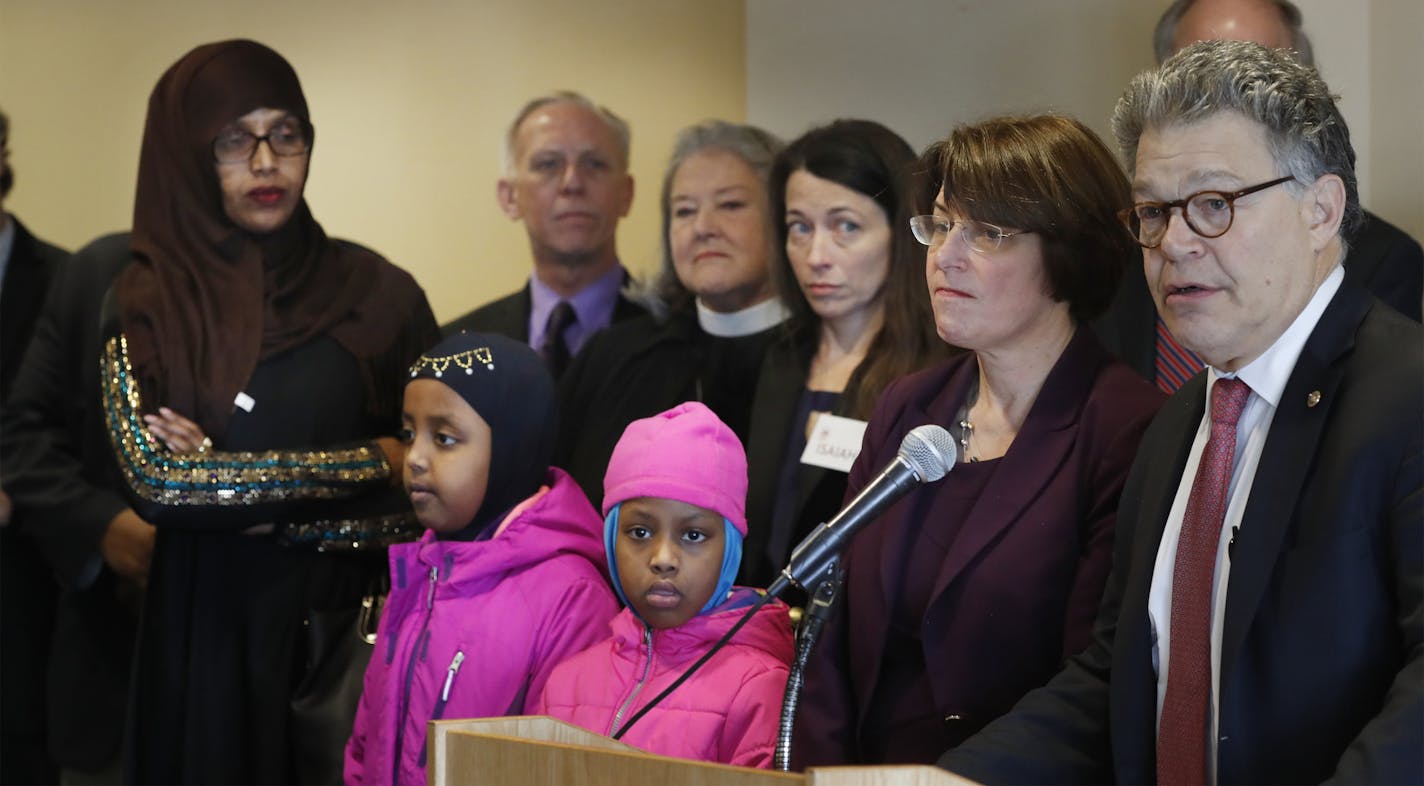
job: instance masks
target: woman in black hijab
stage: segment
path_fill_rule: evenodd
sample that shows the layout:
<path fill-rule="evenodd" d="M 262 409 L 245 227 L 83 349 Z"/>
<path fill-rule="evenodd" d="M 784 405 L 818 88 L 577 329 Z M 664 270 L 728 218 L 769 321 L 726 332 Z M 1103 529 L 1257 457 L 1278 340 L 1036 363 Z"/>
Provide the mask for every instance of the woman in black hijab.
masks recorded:
<path fill-rule="evenodd" d="M 290 782 L 335 777 L 345 734 L 334 728 L 328 746 L 307 742 L 291 708 L 320 655 L 307 640 L 322 612 L 354 608 L 384 571 L 383 546 L 413 522 L 396 487 L 404 452 L 395 440 L 404 368 L 439 335 L 423 293 L 408 274 L 366 249 L 327 237 L 302 198 L 315 133 L 296 74 L 280 54 L 252 41 L 227 41 L 194 48 L 163 75 L 151 97 L 142 146 L 130 260 L 105 304 L 104 412 L 115 456 L 139 514 L 158 527 L 132 687 L 127 770 L 134 783 Z"/>

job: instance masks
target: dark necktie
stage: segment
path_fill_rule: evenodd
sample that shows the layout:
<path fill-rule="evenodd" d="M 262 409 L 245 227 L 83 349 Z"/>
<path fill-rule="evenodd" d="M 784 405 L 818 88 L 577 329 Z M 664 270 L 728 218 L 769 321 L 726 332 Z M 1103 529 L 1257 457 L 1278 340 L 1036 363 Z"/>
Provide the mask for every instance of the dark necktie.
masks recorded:
<path fill-rule="evenodd" d="M 1171 334 L 1159 315 L 1156 320 L 1156 336 L 1155 381 L 1159 388 L 1170 395 L 1185 383 L 1205 366 L 1198 355 L 1180 345 Z"/>
<path fill-rule="evenodd" d="M 568 365 L 571 354 L 564 335 L 567 329 L 577 321 L 577 316 L 571 304 L 566 301 L 559 301 L 551 312 L 545 326 L 545 330 L 539 352 L 555 379 L 559 378 Z"/>
<path fill-rule="evenodd" d="M 1211 391 L 1211 433 L 1202 454 L 1183 519 L 1175 557 L 1171 597 L 1168 677 L 1158 736 L 1157 783 L 1197 785 L 1206 783 L 1207 711 L 1212 682 L 1210 634 L 1214 572 L 1234 459 L 1237 423 L 1250 392 L 1248 385 L 1236 379 L 1219 379 Z"/>

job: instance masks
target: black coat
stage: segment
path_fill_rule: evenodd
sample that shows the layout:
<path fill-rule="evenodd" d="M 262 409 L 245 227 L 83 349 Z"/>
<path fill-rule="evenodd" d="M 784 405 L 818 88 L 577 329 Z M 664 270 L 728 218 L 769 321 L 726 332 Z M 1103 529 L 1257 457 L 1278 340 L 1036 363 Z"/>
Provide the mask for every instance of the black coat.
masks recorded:
<path fill-rule="evenodd" d="M 58 587 L 32 539 L 24 531 L 25 510 L 13 511 L 13 525 L 0 529 L 0 641 L 4 641 L 4 654 L 0 661 L 0 729 L 4 732 L 0 778 L 5 782 L 31 782 L 52 780 L 55 776 L 44 746 L 46 720 L 45 671 L 48 660 Z M 15 232 L 0 299 L 0 403 L 4 403 L 19 368 L 53 277 L 68 253 L 36 238 L 12 215 Z"/>
<path fill-rule="evenodd" d="M 62 766 L 91 771 L 113 764 L 119 751 L 138 600 L 135 587 L 124 587 L 103 563 L 97 546 L 111 519 L 127 507 L 98 406 L 101 304 L 110 285 L 130 259 L 127 235 L 111 235 L 95 241 L 59 266 L 37 320 L 29 353 L 13 384 L 3 415 L 4 451 L 0 453 L 6 489 L 24 519 L 24 530 L 42 550 L 49 571 L 64 586 L 55 616 L 52 656 L 48 665 L 49 732 L 52 755 Z M 29 675 L 40 683 L 43 672 Z"/>
<path fill-rule="evenodd" d="M 745 541 L 739 583 L 766 588 L 785 567 L 791 551 L 803 535 L 838 512 L 846 492 L 847 473 L 800 463 L 800 457 L 786 453 L 791 429 L 804 425 L 794 422 L 818 340 L 813 330 L 799 340 L 790 337 L 774 342 L 767 350 L 757 385 L 746 442 L 749 481 L 747 500 L 748 533 Z M 797 496 L 794 514 L 787 520 L 774 520 L 780 474 L 787 461 L 798 465 Z M 833 414 L 845 415 L 841 404 Z"/>
<path fill-rule="evenodd" d="M 596 334 L 580 351 L 559 383 L 560 429 L 553 463 L 571 473 L 597 509 L 601 506 L 604 473 L 613 449 L 628 424 L 637 419 L 649 417 L 686 401 L 704 401 L 745 442 L 757 375 L 767 348 L 780 327 L 734 339 L 712 339 L 698 327 L 695 311 L 689 307 L 661 322 L 650 315 L 618 324 Z M 735 343 L 736 352 L 718 354 L 711 348 L 715 342 Z M 730 377 L 719 375 L 727 366 L 718 362 L 729 358 L 735 361 L 735 371 Z"/>
<path fill-rule="evenodd" d="M 530 287 L 527 283 L 522 289 L 472 310 L 441 327 L 442 334 L 448 336 L 464 331 L 498 334 L 527 343 L 529 339 L 529 322 L 532 306 Z M 615 324 L 647 314 L 646 308 L 621 293 L 616 301 L 611 324 Z"/>

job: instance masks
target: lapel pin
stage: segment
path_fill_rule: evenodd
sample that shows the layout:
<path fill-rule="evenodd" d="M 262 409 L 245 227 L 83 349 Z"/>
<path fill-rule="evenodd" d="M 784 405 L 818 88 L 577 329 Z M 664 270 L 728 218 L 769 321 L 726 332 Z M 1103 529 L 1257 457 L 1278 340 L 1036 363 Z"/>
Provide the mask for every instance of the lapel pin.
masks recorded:
<path fill-rule="evenodd" d="M 1306 398 L 1307 408 L 1313 408 L 1320 402 L 1321 396 L 1320 391 L 1316 390 L 1309 393 Z"/>

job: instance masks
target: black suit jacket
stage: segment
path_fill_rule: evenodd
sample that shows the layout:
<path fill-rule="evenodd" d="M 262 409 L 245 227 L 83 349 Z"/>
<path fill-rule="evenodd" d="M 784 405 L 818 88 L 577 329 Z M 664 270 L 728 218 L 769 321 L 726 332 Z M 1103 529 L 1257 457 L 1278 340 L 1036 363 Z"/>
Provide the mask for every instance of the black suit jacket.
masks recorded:
<path fill-rule="evenodd" d="M 799 456 L 786 454 L 790 430 L 803 424 L 793 422 L 806 384 L 817 339 L 813 330 L 799 340 L 788 337 L 767 348 L 755 393 L 746 443 L 749 481 L 746 508 L 748 526 L 739 583 L 764 588 L 780 573 L 798 540 L 797 535 L 834 516 L 844 499 L 848 473 L 799 463 Z M 790 520 L 773 521 L 782 467 L 787 461 L 798 465 L 796 510 Z M 839 405 L 834 414 L 845 414 Z"/>
<path fill-rule="evenodd" d="M 45 296 L 58 265 L 68 256 L 68 252 L 35 238 L 17 218 L 10 216 L 15 226 L 14 242 L 6 270 L 3 291 L 0 295 L 0 402 L 6 399 L 35 325 Z"/>
<path fill-rule="evenodd" d="M 97 546 L 110 520 L 127 506 L 98 405 L 101 303 L 112 282 L 130 259 L 127 234 L 97 239 L 60 265 L 35 327 L 35 333 L 3 413 L 4 450 L 0 454 L 7 490 L 25 517 L 25 531 L 40 546 L 52 572 L 65 587 L 57 610 L 48 681 L 50 746 L 57 761 L 64 766 L 89 771 L 111 764 L 119 752 L 138 597 L 129 594 L 130 606 L 120 602 L 119 581 L 102 563 Z"/>
<path fill-rule="evenodd" d="M 1234 547 L 1223 622 L 1219 703 L 1218 783 L 1418 783 L 1424 780 L 1424 445 L 1424 328 L 1386 308 L 1348 278 L 1314 329 L 1290 377 L 1271 425 Z M 1145 783 L 1155 781 L 1156 680 L 1147 605 L 1159 540 L 1205 405 L 1205 375 L 1199 375 L 1168 401 L 1145 437 L 1123 494 L 1114 567 L 1097 619 L 1093 644 L 1045 687 L 1030 694 L 1008 715 L 942 758 L 940 765 L 985 783 Z"/>
<path fill-rule="evenodd" d="M 1344 262 L 1347 277 L 1369 290 L 1386 304 L 1417 322 L 1421 321 L 1421 309 L 1424 305 L 1424 249 L 1406 233 L 1366 210 L 1364 224 L 1352 241 Z M 1109 310 L 1093 323 L 1093 327 L 1106 347 L 1149 380 L 1155 379 L 1156 341 L 1155 324 L 1157 315 L 1141 265 L 1132 265 L 1125 274 Z"/>
<path fill-rule="evenodd" d="M 43 677 L 48 662 L 57 586 L 35 544 L 25 531 L 25 510 L 14 510 L 11 526 L 0 529 L 0 641 L 4 641 L 4 653 L 0 660 L 0 728 L 5 732 L 7 745 L 18 746 L 44 739 L 46 706 Z M 68 253 L 36 238 L 13 216 L 15 234 L 0 300 L 0 403 L 9 393 L 55 272 Z M 53 778 L 42 745 L 40 750 L 6 750 L 0 770 L 8 781 L 33 781 Z M 8 736 L 14 732 L 30 736 L 18 739 Z"/>
<path fill-rule="evenodd" d="M 526 284 L 522 289 L 479 307 L 442 326 L 442 334 L 447 337 L 462 331 L 494 333 L 527 343 L 529 339 L 529 321 L 532 308 L 530 285 Z M 612 317 L 612 325 L 648 313 L 643 306 L 620 293 L 615 305 Z"/>

